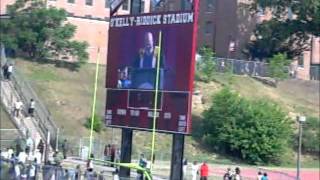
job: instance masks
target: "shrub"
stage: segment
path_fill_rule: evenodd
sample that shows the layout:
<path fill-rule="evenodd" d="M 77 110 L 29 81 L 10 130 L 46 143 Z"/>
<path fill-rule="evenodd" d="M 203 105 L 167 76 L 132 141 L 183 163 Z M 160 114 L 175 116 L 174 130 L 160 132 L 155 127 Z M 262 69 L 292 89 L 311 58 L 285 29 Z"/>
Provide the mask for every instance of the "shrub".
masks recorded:
<path fill-rule="evenodd" d="M 96 114 L 94 116 L 93 130 L 96 132 L 100 132 L 102 130 L 103 124 L 102 117 Z M 87 118 L 87 119 L 84 125 L 87 129 L 91 129 L 91 127 L 92 117 L 91 117 Z"/>
<path fill-rule="evenodd" d="M 278 105 L 267 100 L 258 100 L 250 101 L 243 98 L 238 94 L 231 91 L 227 88 L 225 88 L 213 96 L 211 107 L 203 113 L 203 132 L 202 136 L 203 140 L 208 146 L 214 150 L 238 157 L 250 163 L 257 164 L 261 164 L 272 163 L 277 164 L 281 162 L 281 157 L 289 146 L 288 143 L 290 137 L 292 133 L 292 127 L 290 121 Z"/>

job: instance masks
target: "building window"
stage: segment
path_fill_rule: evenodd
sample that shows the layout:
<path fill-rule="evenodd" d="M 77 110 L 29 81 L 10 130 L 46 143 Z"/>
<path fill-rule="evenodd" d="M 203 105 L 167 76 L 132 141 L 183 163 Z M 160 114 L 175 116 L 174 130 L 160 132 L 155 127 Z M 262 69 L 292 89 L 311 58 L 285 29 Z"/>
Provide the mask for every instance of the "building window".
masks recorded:
<path fill-rule="evenodd" d="M 205 25 L 205 34 L 211 34 L 213 30 L 213 25 L 211 21 L 207 21 Z"/>
<path fill-rule="evenodd" d="M 91 6 L 93 5 L 93 0 L 86 0 L 85 3 L 86 5 Z"/>
<path fill-rule="evenodd" d="M 305 55 L 301 54 L 298 60 L 298 67 L 302 67 L 303 69 L 304 65 L 304 56 Z"/>
<path fill-rule="evenodd" d="M 129 10 L 129 4 L 128 0 L 125 0 L 122 5 L 122 9 L 125 10 Z"/>
<path fill-rule="evenodd" d="M 145 1 L 143 0 L 141 2 L 141 11 L 139 12 L 144 13 L 145 5 Z"/>
<path fill-rule="evenodd" d="M 105 0 L 105 8 L 109 8 L 109 0 Z"/>
<path fill-rule="evenodd" d="M 206 5 L 207 9 L 207 12 L 213 12 L 213 6 L 214 8 L 213 1 L 214 0 L 207 0 L 207 7 Z"/>
<path fill-rule="evenodd" d="M 66 2 L 71 3 L 75 3 L 75 0 L 69 0 Z"/>

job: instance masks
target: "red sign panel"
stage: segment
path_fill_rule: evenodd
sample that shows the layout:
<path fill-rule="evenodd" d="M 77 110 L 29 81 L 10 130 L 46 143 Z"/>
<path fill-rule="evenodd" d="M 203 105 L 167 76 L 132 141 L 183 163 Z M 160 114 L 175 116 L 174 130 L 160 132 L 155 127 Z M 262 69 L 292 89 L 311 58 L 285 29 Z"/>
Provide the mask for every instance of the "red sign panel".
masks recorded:
<path fill-rule="evenodd" d="M 190 11 L 164 14 L 145 14 L 134 16 L 113 16 L 110 21 L 108 54 L 106 80 L 107 95 L 106 104 L 106 114 L 105 118 L 107 126 L 115 127 L 151 130 L 153 125 L 153 116 L 157 117 L 156 131 L 161 132 L 167 132 L 189 134 L 191 129 L 191 105 L 194 70 L 195 42 L 195 17 L 194 12 Z M 155 102 L 157 67 L 159 67 L 159 78 L 157 98 L 157 105 Z M 153 112 L 156 107 L 156 113 Z"/>

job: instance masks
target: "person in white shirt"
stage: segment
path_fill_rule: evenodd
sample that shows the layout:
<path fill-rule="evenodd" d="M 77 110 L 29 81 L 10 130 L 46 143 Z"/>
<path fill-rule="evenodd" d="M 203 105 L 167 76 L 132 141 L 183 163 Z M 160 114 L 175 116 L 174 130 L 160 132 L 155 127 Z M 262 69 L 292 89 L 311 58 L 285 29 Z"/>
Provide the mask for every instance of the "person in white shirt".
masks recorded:
<path fill-rule="evenodd" d="M 13 66 L 11 63 L 8 67 L 7 74 L 7 78 L 9 81 L 13 72 Z"/>
<path fill-rule="evenodd" d="M 197 162 L 198 161 L 194 161 L 192 165 L 192 180 L 197 180 L 198 170 L 199 172 L 199 166 Z"/>
<path fill-rule="evenodd" d="M 14 107 L 14 115 L 15 117 L 19 117 L 23 104 L 23 103 L 19 100 L 15 102 Z"/>
<path fill-rule="evenodd" d="M 18 162 L 20 162 L 24 164 L 26 162 L 27 158 L 27 154 L 23 151 L 19 153 L 18 158 Z"/>
<path fill-rule="evenodd" d="M 30 152 L 27 152 L 32 154 L 34 149 L 34 143 L 31 137 L 28 137 L 27 142 L 26 140 L 26 145 L 29 151 Z"/>

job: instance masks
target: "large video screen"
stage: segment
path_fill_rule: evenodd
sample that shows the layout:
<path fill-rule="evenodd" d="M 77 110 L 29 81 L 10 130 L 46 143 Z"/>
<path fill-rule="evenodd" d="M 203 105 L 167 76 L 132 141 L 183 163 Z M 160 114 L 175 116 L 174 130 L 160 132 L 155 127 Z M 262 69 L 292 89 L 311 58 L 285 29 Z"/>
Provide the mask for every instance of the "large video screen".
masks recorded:
<path fill-rule="evenodd" d="M 195 38 L 194 37 L 194 13 L 190 11 L 186 12 L 178 12 L 167 14 L 146 14 L 135 16 L 113 16 L 110 21 L 107 65 L 106 82 L 107 93 L 106 106 L 106 126 L 149 130 L 152 129 L 153 121 L 153 116 L 157 116 L 157 122 L 156 127 L 158 131 L 187 134 L 190 133 L 191 123 L 191 119 L 190 115 L 193 81 L 194 69 Z M 157 93 L 155 90 L 157 84 L 158 89 Z M 157 113 L 153 113 L 156 108 Z"/>

